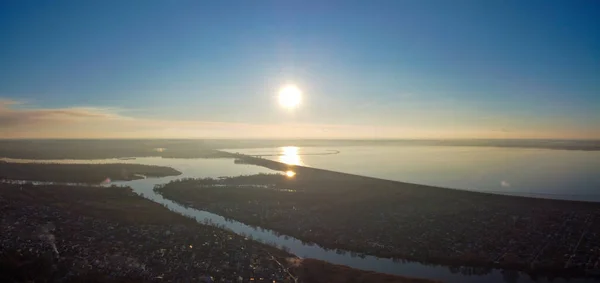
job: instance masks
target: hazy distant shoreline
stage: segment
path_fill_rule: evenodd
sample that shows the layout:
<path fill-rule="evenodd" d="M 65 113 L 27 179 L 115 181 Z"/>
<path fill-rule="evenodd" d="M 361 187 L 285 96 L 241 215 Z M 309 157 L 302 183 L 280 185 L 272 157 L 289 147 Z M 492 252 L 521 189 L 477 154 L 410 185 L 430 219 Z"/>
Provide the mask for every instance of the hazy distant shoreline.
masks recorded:
<path fill-rule="evenodd" d="M 287 146 L 310 147 L 376 146 L 446 146 L 524 148 L 530 148 L 560 150 L 593 151 L 600 151 L 600 140 L 466 140 L 360 140 L 340 139 L 336 140 L 318 139 L 280 139 L 276 140 L 242 139 L 163 139 L 140 139 L 136 140 L 124 139 L 100 139 L 78 140 L 72 139 L 56 140 L 39 140 L 35 139 L 21 140 L 13 140 L 5 139 L 0 141 L 0 157 L 28 159 L 99 159 L 133 157 L 193 158 L 225 158 L 229 157 L 218 150 L 228 149 L 273 148 Z"/>
<path fill-rule="evenodd" d="M 493 147 L 530 148 L 568 150 L 573 150 L 596 151 L 600 150 L 600 140 L 531 140 L 527 139 L 517 140 L 489 140 L 485 139 L 477 140 L 428 140 L 424 139 L 416 140 L 403 140 L 399 139 L 389 140 L 385 139 L 361 140 L 340 139 L 336 140 L 316 139 L 312 140 L 306 139 L 301 139 L 293 140 L 205 140 L 205 142 L 210 141 L 222 144 L 231 144 L 230 148 L 252 148 L 265 147 L 294 146 L 306 147 L 319 146 L 470 146 Z M 225 147 L 220 147 L 216 149 L 221 149 Z"/>

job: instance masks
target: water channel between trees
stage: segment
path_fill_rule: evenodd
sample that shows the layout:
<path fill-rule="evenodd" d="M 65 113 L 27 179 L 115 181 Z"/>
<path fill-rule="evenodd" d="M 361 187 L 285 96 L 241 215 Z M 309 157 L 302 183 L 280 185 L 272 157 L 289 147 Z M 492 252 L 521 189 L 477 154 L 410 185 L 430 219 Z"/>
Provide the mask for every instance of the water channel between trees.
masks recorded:
<path fill-rule="evenodd" d="M 170 210 L 195 219 L 202 223 L 209 223 L 223 227 L 234 232 L 265 243 L 275 244 L 279 247 L 283 247 L 299 257 L 314 258 L 336 264 L 340 264 L 363 270 L 373 271 L 410 277 L 427 278 L 452 283 L 475 283 L 484 282 L 495 283 L 564 282 L 598 282 L 591 279 L 556 279 L 550 280 L 543 278 L 532 279 L 528 274 L 515 271 L 486 268 L 433 265 L 396 259 L 380 258 L 347 251 L 325 249 L 314 243 L 305 243 L 292 237 L 284 236 L 274 231 L 251 226 L 208 212 L 186 207 L 164 198 L 153 191 L 155 185 L 167 183 L 172 180 L 183 178 L 195 178 L 231 176 L 275 172 L 268 169 L 256 166 L 235 164 L 232 159 L 166 159 L 154 157 L 123 160 L 119 159 L 62 161 L 58 160 L 45 160 L 42 162 L 91 163 L 135 163 L 153 165 L 170 166 L 182 172 L 179 176 L 159 178 L 149 178 L 131 181 L 119 181 L 111 184 L 128 186 L 144 197 L 164 205 Z"/>

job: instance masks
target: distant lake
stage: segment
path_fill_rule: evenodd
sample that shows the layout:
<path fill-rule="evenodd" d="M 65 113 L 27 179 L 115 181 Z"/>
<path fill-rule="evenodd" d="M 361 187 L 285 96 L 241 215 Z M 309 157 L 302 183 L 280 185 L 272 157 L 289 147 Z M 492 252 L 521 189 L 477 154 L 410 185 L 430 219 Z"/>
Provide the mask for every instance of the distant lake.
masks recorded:
<path fill-rule="evenodd" d="M 256 155 L 290 164 L 300 165 L 397 181 L 468 190 L 529 196 L 576 200 L 600 201 L 600 151 L 583 151 L 519 148 L 450 146 L 353 146 L 331 147 L 299 147 L 290 146 L 275 148 L 231 149 L 225 151 Z"/>

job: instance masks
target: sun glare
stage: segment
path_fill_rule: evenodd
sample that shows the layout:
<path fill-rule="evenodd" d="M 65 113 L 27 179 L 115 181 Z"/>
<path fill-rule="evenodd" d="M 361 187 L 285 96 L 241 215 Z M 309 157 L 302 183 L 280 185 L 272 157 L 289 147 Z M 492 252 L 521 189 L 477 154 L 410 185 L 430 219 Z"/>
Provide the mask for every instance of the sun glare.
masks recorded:
<path fill-rule="evenodd" d="M 281 154 L 279 157 L 279 161 L 286 164 L 293 165 L 302 165 L 302 162 L 299 154 L 298 153 L 298 147 L 291 146 L 288 146 L 280 148 L 281 152 Z"/>
<path fill-rule="evenodd" d="M 295 108 L 300 104 L 302 92 L 301 91 L 297 86 L 293 85 L 288 85 L 284 87 L 279 91 L 279 101 L 280 105 L 286 108 L 290 109 Z"/>
<path fill-rule="evenodd" d="M 294 177 L 296 174 L 294 171 L 286 171 L 285 174 L 288 178 Z"/>

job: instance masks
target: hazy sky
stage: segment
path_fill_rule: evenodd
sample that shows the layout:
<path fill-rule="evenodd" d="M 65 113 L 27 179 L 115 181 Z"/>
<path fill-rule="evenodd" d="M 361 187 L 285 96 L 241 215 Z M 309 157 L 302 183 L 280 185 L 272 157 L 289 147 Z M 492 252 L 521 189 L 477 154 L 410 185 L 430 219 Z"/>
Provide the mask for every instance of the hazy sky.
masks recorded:
<path fill-rule="evenodd" d="M 283 0 L 199 1 L 170 0 L 158 1 L 42 1 L 9 0 L 0 2 L 0 137 L 111 137 L 201 137 L 444 138 L 600 138 L 600 1 L 563 0 L 559 1 L 442 0 L 300 1 Z M 295 83 L 304 91 L 302 105 L 291 112 L 277 104 L 277 90 L 287 83 Z"/>

